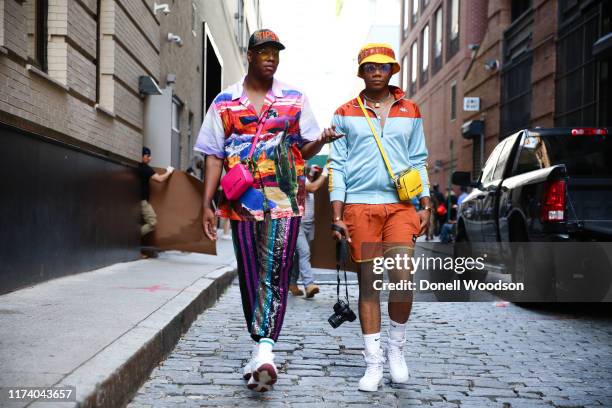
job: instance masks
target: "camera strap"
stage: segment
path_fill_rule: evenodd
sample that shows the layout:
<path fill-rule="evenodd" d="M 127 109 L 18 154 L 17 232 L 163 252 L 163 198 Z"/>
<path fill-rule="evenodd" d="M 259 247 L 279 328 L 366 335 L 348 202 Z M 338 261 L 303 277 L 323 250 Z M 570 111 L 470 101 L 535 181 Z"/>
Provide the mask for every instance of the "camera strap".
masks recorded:
<path fill-rule="evenodd" d="M 340 287 L 341 283 L 340 278 L 340 269 L 342 268 L 344 272 L 345 293 L 347 305 L 350 305 L 348 291 L 348 285 L 346 269 L 346 264 L 348 256 L 348 244 L 345 238 L 343 238 L 337 242 L 336 247 L 336 255 L 337 277 L 337 300 L 340 301 Z"/>

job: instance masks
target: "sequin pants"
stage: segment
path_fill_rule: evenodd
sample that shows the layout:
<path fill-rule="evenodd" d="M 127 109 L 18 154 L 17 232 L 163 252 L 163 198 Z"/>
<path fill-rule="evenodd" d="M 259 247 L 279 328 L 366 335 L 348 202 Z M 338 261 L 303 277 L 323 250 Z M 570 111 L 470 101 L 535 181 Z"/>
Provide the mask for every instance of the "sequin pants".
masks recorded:
<path fill-rule="evenodd" d="M 253 339 L 258 342 L 260 338 L 272 338 L 275 342 L 280 334 L 286 309 L 289 279 L 289 275 L 294 259 L 295 246 L 299 230 L 300 217 L 273 219 L 267 218 L 263 221 L 231 221 L 234 248 L 236 255 L 243 310 L 248 329 Z"/>

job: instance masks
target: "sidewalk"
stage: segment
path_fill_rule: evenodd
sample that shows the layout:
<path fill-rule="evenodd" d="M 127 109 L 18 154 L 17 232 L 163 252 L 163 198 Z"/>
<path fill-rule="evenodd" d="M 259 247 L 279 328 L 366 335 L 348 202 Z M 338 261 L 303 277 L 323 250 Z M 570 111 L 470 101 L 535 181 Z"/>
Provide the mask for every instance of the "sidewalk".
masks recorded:
<path fill-rule="evenodd" d="M 219 240 L 217 256 L 173 252 L 162 253 L 158 258 L 113 265 L 102 269 L 49 281 L 35 286 L 0 296 L 0 387 L 32 387 L 75 386 L 77 406 L 92 406 L 119 407 L 126 403 L 128 397 L 139 388 L 150 372 L 174 347 L 177 341 L 201 312 L 212 305 L 235 277 L 235 262 L 231 241 Z M 21 407 L 49 407 L 49 403 L 8 403 L 0 399 L 0 406 Z M 63 403 L 53 402 L 52 407 L 76 407 L 75 402 Z"/>

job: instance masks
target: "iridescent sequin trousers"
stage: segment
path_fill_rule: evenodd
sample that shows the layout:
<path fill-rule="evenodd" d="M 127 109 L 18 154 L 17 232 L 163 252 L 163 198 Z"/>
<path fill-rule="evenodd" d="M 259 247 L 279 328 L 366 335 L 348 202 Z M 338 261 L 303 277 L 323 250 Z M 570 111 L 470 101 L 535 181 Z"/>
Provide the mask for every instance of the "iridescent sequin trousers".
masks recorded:
<path fill-rule="evenodd" d="M 290 271 L 293 265 L 295 248 L 301 217 L 270 219 L 268 215 L 264 221 L 231 221 L 233 240 L 237 261 L 239 282 L 244 315 L 246 320 L 247 326 L 252 338 L 257 342 L 261 338 L 272 338 L 275 342 L 280 334 L 286 309 Z"/>

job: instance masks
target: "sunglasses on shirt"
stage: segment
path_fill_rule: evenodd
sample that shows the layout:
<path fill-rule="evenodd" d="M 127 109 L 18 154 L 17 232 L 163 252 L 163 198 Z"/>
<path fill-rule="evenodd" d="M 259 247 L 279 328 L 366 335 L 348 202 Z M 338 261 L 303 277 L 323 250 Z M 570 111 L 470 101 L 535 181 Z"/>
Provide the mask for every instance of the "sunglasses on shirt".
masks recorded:
<path fill-rule="evenodd" d="M 371 63 L 365 63 L 363 66 L 363 71 L 369 74 L 373 73 L 378 70 L 386 74 L 390 72 L 391 72 L 392 66 L 391 64 L 387 63 L 383 64 Z"/>

